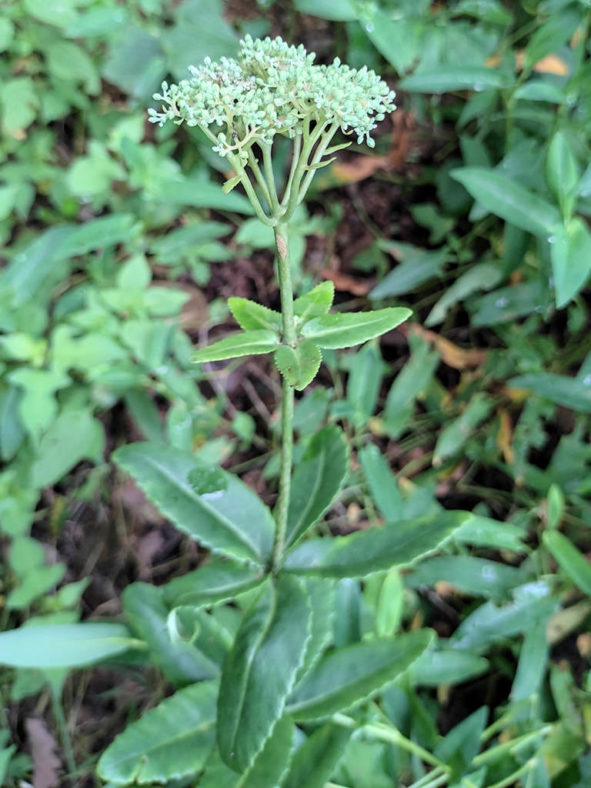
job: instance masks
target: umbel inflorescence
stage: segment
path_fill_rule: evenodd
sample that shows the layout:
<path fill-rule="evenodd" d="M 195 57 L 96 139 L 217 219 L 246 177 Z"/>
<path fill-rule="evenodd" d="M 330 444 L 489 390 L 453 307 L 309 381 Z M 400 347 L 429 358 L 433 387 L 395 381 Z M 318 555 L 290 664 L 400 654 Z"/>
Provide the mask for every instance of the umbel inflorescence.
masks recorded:
<path fill-rule="evenodd" d="M 238 174 L 228 182 L 227 189 L 242 182 L 252 202 L 255 197 L 250 179 L 246 182 L 245 167 L 249 167 L 266 206 L 258 205 L 267 219 L 289 216 L 303 198 L 314 171 L 330 162 L 327 157 L 337 149 L 327 147 L 338 130 L 372 146 L 371 132 L 386 114 L 394 110 L 394 94 L 383 80 L 368 68 L 352 69 L 336 59 L 329 65 L 315 65 L 315 54 L 306 52 L 303 46 L 289 46 L 282 38 L 254 40 L 248 35 L 240 44 L 237 59 L 222 58 L 216 63 L 207 58 L 201 66 L 189 68 L 193 77 L 172 85 L 163 82 L 161 91 L 153 97 L 162 103 L 162 110 L 150 109 L 150 121 L 162 125 L 168 120 L 200 127 L 212 142 L 214 150 L 229 160 Z M 271 147 L 277 134 L 293 139 L 292 169 L 286 181 L 283 199 L 279 203 L 272 174 Z M 263 169 L 254 150 L 256 144 L 262 153 Z"/>

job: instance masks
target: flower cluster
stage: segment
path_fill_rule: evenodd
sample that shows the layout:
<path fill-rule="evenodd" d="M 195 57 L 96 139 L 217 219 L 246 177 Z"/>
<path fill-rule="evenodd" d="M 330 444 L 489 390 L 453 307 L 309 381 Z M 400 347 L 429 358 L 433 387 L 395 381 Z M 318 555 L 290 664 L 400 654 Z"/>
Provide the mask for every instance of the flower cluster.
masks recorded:
<path fill-rule="evenodd" d="M 308 54 L 303 46 L 290 46 L 280 38 L 255 40 L 248 36 L 241 43 L 237 60 L 225 58 L 216 63 L 207 58 L 201 67 L 191 67 L 192 78 L 170 85 L 163 83 L 161 93 L 154 95 L 155 99 L 164 102 L 161 111 L 150 109 L 150 120 L 161 125 L 168 119 L 201 127 L 216 142 L 215 149 L 222 155 L 242 151 L 255 141 L 268 145 L 278 133 L 294 138 L 305 121 L 356 134 L 360 143 L 364 141 L 373 146 L 370 134 L 380 120 L 394 109 L 394 94 L 383 80 L 365 67 L 359 70 L 349 68 L 337 59 L 328 66 L 314 64 L 315 53 Z"/>

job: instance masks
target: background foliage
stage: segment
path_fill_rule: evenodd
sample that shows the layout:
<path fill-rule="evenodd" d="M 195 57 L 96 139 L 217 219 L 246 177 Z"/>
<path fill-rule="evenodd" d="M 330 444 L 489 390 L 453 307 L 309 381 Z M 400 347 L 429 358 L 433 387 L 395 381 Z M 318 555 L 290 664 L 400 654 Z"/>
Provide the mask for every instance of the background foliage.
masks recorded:
<path fill-rule="evenodd" d="M 353 455 L 344 491 L 323 527 L 341 535 L 372 525 L 466 507 L 482 517 L 477 537 L 473 531 L 414 569 L 339 583 L 333 639 L 339 647 L 426 624 L 438 631 L 439 647 L 388 690 L 370 716 L 386 715 L 409 739 L 455 767 L 459 786 L 469 766 L 476 785 L 510 785 L 502 780 L 523 767 L 523 786 L 584 786 L 589 779 L 589 620 L 591 595 L 588 413 L 591 409 L 588 273 L 591 269 L 591 71 L 588 2 L 368 2 L 337 0 L 219 1 L 4 0 L 0 22 L 0 235 L 4 244 L 0 286 L 0 501 L 2 629 L 48 621 L 66 627 L 82 617 L 117 619 L 123 608 L 135 637 L 149 643 L 150 658 L 128 658 L 123 668 L 68 673 L 56 667 L 1 669 L 0 782 L 12 787 L 54 758 L 48 780 L 65 771 L 76 785 L 92 785 L 96 759 L 119 730 L 170 691 L 215 672 L 226 639 L 238 624 L 230 611 L 200 616 L 202 659 L 161 637 L 170 606 L 157 586 L 195 567 L 204 558 L 191 541 L 178 538 L 109 463 L 111 449 L 135 439 L 161 440 L 242 473 L 249 485 L 270 496 L 277 470 L 277 372 L 263 361 L 212 370 L 189 362 L 193 346 L 230 322 L 220 296 L 240 295 L 278 306 L 272 279 L 272 236 L 257 224 L 245 197 L 218 188 L 227 172 L 197 131 L 154 128 L 145 122 L 151 95 L 164 77 L 183 78 L 189 64 L 234 53 L 240 34 L 277 34 L 304 43 L 325 62 L 338 55 L 354 66 L 374 66 L 396 87 L 399 107 L 370 157 L 352 148 L 320 176 L 291 233 L 298 293 L 323 277 L 333 279 L 342 311 L 363 304 L 412 307 L 415 323 L 353 353 L 326 352 L 322 383 L 301 395 L 295 412 L 301 458 L 313 431 L 325 421 L 343 423 Z M 322 728 L 305 745 L 339 753 L 325 779 L 355 788 L 409 784 L 423 776 L 418 758 L 392 743 L 356 737 L 348 744 L 331 728 Z M 112 659 L 126 647 L 126 627 L 96 634 Z M 181 776 L 154 772 L 141 779 L 176 784 L 200 769 L 193 759 Z M 510 747 L 490 766 L 486 747 L 502 731 Z M 137 579 L 154 584 L 123 593 Z M 19 653 L 38 650 L 34 636 Z"/>

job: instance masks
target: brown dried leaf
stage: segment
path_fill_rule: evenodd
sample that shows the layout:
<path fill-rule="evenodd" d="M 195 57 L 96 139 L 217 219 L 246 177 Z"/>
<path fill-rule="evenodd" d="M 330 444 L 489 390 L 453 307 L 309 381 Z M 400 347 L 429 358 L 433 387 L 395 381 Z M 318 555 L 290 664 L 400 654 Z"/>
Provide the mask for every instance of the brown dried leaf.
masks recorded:
<path fill-rule="evenodd" d="M 33 788 L 59 788 L 61 767 L 61 760 L 56 756 L 57 745 L 55 739 L 48 730 L 44 721 L 37 718 L 28 718 L 25 724 L 29 745 L 34 766 Z"/>
<path fill-rule="evenodd" d="M 468 349 L 463 349 L 432 331 L 425 329 L 418 324 L 413 323 L 408 326 L 407 330 L 420 335 L 427 341 L 435 345 L 445 364 L 454 369 L 461 370 L 480 366 L 486 360 L 487 354 L 487 350 L 474 348 Z"/>
<path fill-rule="evenodd" d="M 329 269 L 325 269 L 320 272 L 325 278 L 330 280 L 334 283 L 336 291 L 348 292 L 357 296 L 365 296 L 371 288 L 371 283 L 367 280 L 358 279 L 352 276 Z"/>

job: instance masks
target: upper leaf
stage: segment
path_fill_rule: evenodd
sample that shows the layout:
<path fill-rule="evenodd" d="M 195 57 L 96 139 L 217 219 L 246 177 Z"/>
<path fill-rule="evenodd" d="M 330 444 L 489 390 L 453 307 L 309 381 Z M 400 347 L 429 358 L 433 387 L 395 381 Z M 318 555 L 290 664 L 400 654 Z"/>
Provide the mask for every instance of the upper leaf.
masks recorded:
<path fill-rule="evenodd" d="M 303 661 L 310 630 L 311 613 L 308 598 L 300 583 L 293 578 L 281 576 L 276 583 L 270 577 L 266 580 L 256 601 L 245 614 L 232 647 L 224 662 L 218 704 L 218 744 L 221 756 L 231 768 L 243 773 L 250 766 L 271 735 L 276 724 L 282 715 L 287 697 L 293 688 L 298 670 Z"/>
<path fill-rule="evenodd" d="M 100 758 L 97 769 L 100 776 L 116 785 L 124 785 L 132 782 L 145 783 L 157 782 L 164 783 L 198 772 L 203 766 L 214 744 L 215 733 L 217 682 L 203 682 L 185 688 L 147 712 L 138 720 L 130 724 L 112 743 Z"/>
<path fill-rule="evenodd" d="M 322 348 L 336 349 L 350 347 L 364 342 L 381 335 L 397 326 L 405 320 L 412 314 L 410 309 L 400 308 L 389 308 L 359 313 L 329 314 L 310 320 L 304 324 L 301 330 L 302 335 L 313 340 L 316 344 Z"/>
<path fill-rule="evenodd" d="M 192 360 L 200 363 L 224 360 L 251 355 L 265 354 L 273 351 L 279 344 L 279 338 L 275 331 L 261 329 L 246 331 L 229 336 L 207 347 L 197 351 Z"/>
<path fill-rule="evenodd" d="M 303 543 L 288 553 L 284 566 L 285 570 L 301 574 L 340 577 L 357 577 L 393 567 L 407 565 L 429 552 L 434 550 L 460 526 L 469 519 L 471 513 L 459 511 L 445 511 L 426 517 L 392 523 L 342 537 L 312 539 Z"/>
<path fill-rule="evenodd" d="M 228 299 L 228 305 L 233 316 L 240 326 L 244 331 L 257 330 L 270 330 L 276 332 L 281 331 L 282 323 L 281 314 L 262 305 L 247 299 L 238 297 L 232 297 Z"/>
<path fill-rule="evenodd" d="M 556 305 L 560 308 L 568 304 L 577 294 L 585 284 L 591 273 L 591 234 L 583 221 L 579 218 L 575 217 L 556 230 L 551 247 L 551 258 L 555 289 Z"/>
<path fill-rule="evenodd" d="M 297 466 L 292 479 L 286 537 L 286 545 L 292 545 L 305 533 L 308 528 L 317 523 L 329 507 L 340 489 L 348 469 L 348 447 L 342 431 L 333 424 L 316 433 L 309 444 L 302 460 Z"/>
<path fill-rule="evenodd" d="M 326 655 L 299 683 L 289 701 L 287 710 L 297 720 L 309 720 L 327 716 L 348 708 L 366 699 L 409 667 L 429 645 L 434 635 L 430 630 L 419 630 L 404 635 L 358 643 L 336 650 Z"/>
<path fill-rule="evenodd" d="M 265 564 L 270 554 L 274 532 L 273 520 L 270 512 L 253 491 L 232 474 L 219 470 L 213 476 L 210 468 L 199 464 L 191 453 L 167 445 L 146 442 L 120 447 L 113 456 L 117 464 L 133 476 L 148 497 L 180 530 L 199 541 L 214 552 L 221 553 L 233 558 Z"/>
<path fill-rule="evenodd" d="M 538 195 L 528 190 L 501 172 L 481 167 L 464 167 L 452 171 L 451 175 L 463 185 L 471 195 L 489 211 L 518 227 L 537 236 L 550 237 L 562 219 L 556 207 Z"/>
<path fill-rule="evenodd" d="M 314 287 L 312 290 L 296 299 L 293 306 L 295 315 L 302 321 L 321 316 L 328 313 L 332 305 L 334 298 L 334 285 L 332 281 L 325 281 Z"/>

